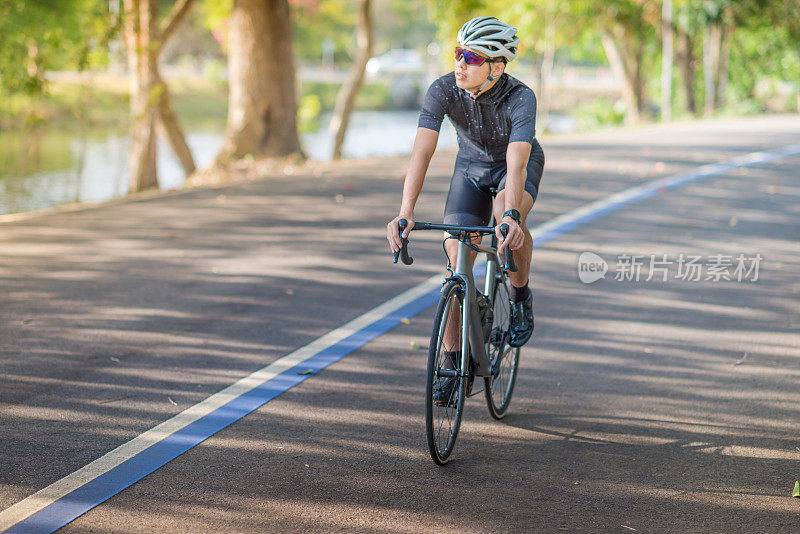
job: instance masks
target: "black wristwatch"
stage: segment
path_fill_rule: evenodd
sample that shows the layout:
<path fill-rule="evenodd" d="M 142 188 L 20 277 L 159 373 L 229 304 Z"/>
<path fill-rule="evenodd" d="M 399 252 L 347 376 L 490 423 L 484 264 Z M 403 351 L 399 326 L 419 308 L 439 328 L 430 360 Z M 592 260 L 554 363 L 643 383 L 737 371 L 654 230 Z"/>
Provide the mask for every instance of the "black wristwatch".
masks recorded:
<path fill-rule="evenodd" d="M 509 217 L 513 219 L 518 224 L 520 224 L 521 216 L 518 210 L 514 209 L 510 209 L 510 210 L 505 211 L 502 216 L 502 218 Z"/>

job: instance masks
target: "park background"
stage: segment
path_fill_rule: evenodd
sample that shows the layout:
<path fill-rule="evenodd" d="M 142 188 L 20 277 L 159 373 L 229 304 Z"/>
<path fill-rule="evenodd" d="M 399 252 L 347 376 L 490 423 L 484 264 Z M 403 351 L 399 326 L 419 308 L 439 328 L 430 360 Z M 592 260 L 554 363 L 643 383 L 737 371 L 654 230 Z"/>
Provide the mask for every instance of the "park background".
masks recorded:
<path fill-rule="evenodd" d="M 420 101 L 430 81 L 452 69 L 452 52 L 458 27 L 472 16 L 493 15 L 518 27 L 521 40 L 519 56 L 506 70 L 535 88 L 538 100 L 537 130 L 539 137 L 606 127 L 631 127 L 648 122 L 701 120 L 714 117 L 798 112 L 800 69 L 800 3 L 794 0 L 221 0 L 10 0 L 0 4 L 0 210 L 0 215 L 52 208 L 63 204 L 100 202 L 157 188 L 165 190 L 294 172 L 316 162 L 407 153 L 412 145 Z M 454 148 L 456 143 L 452 128 L 444 128 L 439 147 Z"/>

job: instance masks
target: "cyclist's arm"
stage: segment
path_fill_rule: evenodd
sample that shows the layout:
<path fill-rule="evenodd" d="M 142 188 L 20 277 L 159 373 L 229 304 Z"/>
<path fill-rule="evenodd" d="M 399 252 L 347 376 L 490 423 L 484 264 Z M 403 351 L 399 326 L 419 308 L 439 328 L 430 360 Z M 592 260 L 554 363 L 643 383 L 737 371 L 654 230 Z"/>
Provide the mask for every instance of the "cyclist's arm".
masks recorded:
<path fill-rule="evenodd" d="M 527 176 L 526 169 L 532 146 L 529 142 L 516 141 L 509 143 L 506 156 L 507 171 L 504 200 L 505 205 L 504 210 L 519 209 L 522 204 L 525 183 Z M 524 238 L 523 232 L 513 219 L 505 218 L 500 222 L 509 224 L 509 233 L 506 239 L 501 241 L 499 248 L 500 251 L 509 245 L 513 251 L 522 246 Z"/>
<path fill-rule="evenodd" d="M 527 142 L 518 141 L 509 143 L 506 156 L 507 166 L 507 174 L 505 191 L 505 210 L 518 209 L 522 204 L 522 197 L 527 176 L 526 168 L 530 155 L 532 145 Z"/>
<path fill-rule="evenodd" d="M 398 250 L 401 246 L 400 237 L 397 227 L 397 221 L 401 218 L 405 218 L 409 223 L 406 235 L 413 226 L 415 205 L 420 194 L 428 167 L 437 145 L 439 132 L 428 128 L 418 127 L 410 159 L 408 170 L 405 177 L 401 207 L 399 215 L 388 224 L 387 235 L 392 250 Z"/>
<path fill-rule="evenodd" d="M 418 127 L 416 136 L 412 151 L 408 170 L 404 181 L 403 196 L 400 213 L 402 215 L 413 216 L 414 208 L 420 193 L 430 161 L 435 151 L 438 140 L 439 132 L 423 127 Z"/>

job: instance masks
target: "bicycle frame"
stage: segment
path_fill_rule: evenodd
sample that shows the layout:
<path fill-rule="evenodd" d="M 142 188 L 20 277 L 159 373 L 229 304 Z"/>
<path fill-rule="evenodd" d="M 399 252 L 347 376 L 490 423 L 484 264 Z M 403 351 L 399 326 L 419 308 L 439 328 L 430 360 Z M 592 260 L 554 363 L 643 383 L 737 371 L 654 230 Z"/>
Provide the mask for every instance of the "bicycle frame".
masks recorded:
<path fill-rule="evenodd" d="M 469 369 L 466 354 L 470 354 L 475 365 L 474 374 L 480 377 L 491 377 L 491 367 L 486 350 L 475 292 L 475 283 L 470 258 L 472 250 L 487 254 L 486 273 L 484 285 L 484 292 L 492 306 L 496 281 L 497 267 L 500 262 L 495 248 L 468 242 L 469 236 L 465 233 L 459 236 L 458 254 L 455 268 L 453 272 L 453 277 L 459 279 L 464 287 L 464 311 L 462 315 L 462 332 L 469 334 L 462 337 L 462 355 L 461 370 Z"/>

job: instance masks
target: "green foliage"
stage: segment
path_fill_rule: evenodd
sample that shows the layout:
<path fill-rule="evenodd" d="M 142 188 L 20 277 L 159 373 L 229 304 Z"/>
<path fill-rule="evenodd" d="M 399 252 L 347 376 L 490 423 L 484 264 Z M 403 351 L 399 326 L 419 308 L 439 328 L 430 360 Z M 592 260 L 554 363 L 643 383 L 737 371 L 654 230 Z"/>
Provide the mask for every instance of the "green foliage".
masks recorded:
<path fill-rule="evenodd" d="M 578 122 L 579 128 L 585 130 L 607 125 L 621 125 L 624 121 L 625 114 L 624 108 L 617 105 L 614 100 L 607 98 L 600 98 L 589 102 L 578 105 L 573 111 L 573 115 Z"/>
<path fill-rule="evenodd" d="M 122 133 L 129 127 L 129 105 L 128 82 L 126 78 L 100 75 L 88 83 L 50 82 L 46 93 L 42 95 L 32 95 L 17 93 L 0 100 L 0 130 L 17 130 L 43 123 L 74 132 L 82 128 L 103 131 L 107 129 Z M 172 80 L 170 84 L 171 102 L 175 112 L 186 127 L 195 129 L 221 131 L 224 127 L 227 115 L 227 88 L 204 80 Z"/>
<path fill-rule="evenodd" d="M 299 132 L 303 133 L 315 131 L 319 129 L 320 125 L 319 117 L 321 112 L 321 102 L 319 96 L 315 94 L 308 94 L 301 97 L 298 109 L 298 114 Z"/>
<path fill-rule="evenodd" d="M 562 47 L 574 43 L 581 35 L 586 22 L 580 19 L 580 3 L 568 0 L 520 0 L 516 2 L 509 2 L 505 0 L 487 0 L 487 12 L 518 28 L 520 39 L 520 47 L 519 52 L 522 57 L 539 55 L 543 52 L 546 33 L 551 28 L 555 41 Z"/>
<path fill-rule="evenodd" d="M 556 57 L 563 57 L 565 61 L 575 64 L 600 65 L 604 65 L 607 61 L 606 55 L 596 29 L 589 27 L 577 35 L 574 41 L 571 45 L 560 48 L 562 55 Z"/>
<path fill-rule="evenodd" d="M 379 83 L 371 83 L 362 85 L 357 98 L 357 103 L 358 109 L 377 110 L 384 110 L 393 108 L 390 99 L 390 92 L 387 83 L 377 82 Z"/>
<path fill-rule="evenodd" d="M 350 62 L 354 56 L 355 46 L 354 30 L 357 20 L 357 13 L 358 3 L 346 0 L 325 0 L 308 4 L 300 3 L 292 7 L 292 14 L 295 49 L 295 57 L 307 61 L 320 61 L 323 53 L 323 43 L 328 40 L 334 44 L 334 62 Z"/>
<path fill-rule="evenodd" d="M 308 107 L 306 112 L 316 108 L 318 113 L 327 112 L 334 110 L 336 100 L 340 85 L 332 83 L 303 82 L 301 92 L 301 105 L 304 100 L 311 97 L 318 102 L 318 107 L 310 100 L 306 103 Z M 389 89 L 385 82 L 376 82 L 372 83 L 363 83 L 357 98 L 357 108 L 374 110 L 387 109 L 391 108 Z"/>
<path fill-rule="evenodd" d="M 212 59 L 224 61 L 223 46 L 228 44 L 220 39 L 224 37 L 221 32 L 212 30 L 212 26 L 216 28 L 221 28 L 225 19 L 230 15 L 229 6 L 222 6 L 218 4 L 213 4 L 208 0 L 202 1 L 196 0 L 175 32 L 165 44 L 160 54 L 160 61 L 169 64 L 178 64 L 190 66 L 198 66 L 202 63 Z M 161 0 L 159 7 L 159 13 L 162 19 L 166 18 L 171 11 L 177 0 Z M 209 13 L 209 9 L 217 9 L 213 13 Z"/>
<path fill-rule="evenodd" d="M 4 131 L 0 133 L 0 184 L 8 177 L 23 176 L 31 172 L 51 172 L 70 168 L 72 164 L 72 147 L 74 143 L 74 131 L 62 129 L 51 129 L 47 131 Z"/>
<path fill-rule="evenodd" d="M 334 51 L 333 58 L 336 65 L 348 64 L 353 60 L 356 47 L 354 30 L 357 23 L 358 2 L 350 0 L 311 0 L 303 2 L 299 1 L 292 3 L 292 9 L 295 49 L 296 57 L 305 62 L 320 62 L 323 57 L 323 50 L 325 41 L 332 43 Z M 372 16 L 375 40 L 374 54 L 377 55 L 393 48 L 403 48 L 424 49 L 434 38 L 436 27 L 428 19 L 426 10 L 425 0 L 372 0 Z"/>
<path fill-rule="evenodd" d="M 221 131 L 224 127 L 227 117 L 228 95 L 227 85 L 223 85 L 206 80 L 190 79 L 183 80 L 171 80 L 169 86 L 172 107 L 182 123 L 191 128 Z"/>
<path fill-rule="evenodd" d="M 376 39 L 376 55 L 393 48 L 404 48 L 422 50 L 435 40 L 436 26 L 429 20 L 425 0 L 378 0 L 374 2 L 373 15 Z"/>
<path fill-rule="evenodd" d="M 458 28 L 473 16 L 492 15 L 518 27 L 521 37 L 519 69 L 541 61 L 546 38 L 555 43 L 557 63 L 606 65 L 607 59 L 600 41 L 601 32 L 610 31 L 628 50 L 641 46 L 645 59 L 643 66 L 649 100 L 657 96 L 661 57 L 661 0 L 373 0 L 375 55 L 399 46 L 423 51 L 434 39 L 440 44 L 443 69 L 452 68 L 452 48 Z M 99 100 L 86 107 L 86 96 L 63 85 L 46 84 L 46 71 L 98 68 L 107 63 L 108 40 L 117 37 L 118 20 L 109 10 L 109 0 L 0 0 L 0 124 L 8 124 L 9 116 L 18 123 L 36 124 L 54 119 L 72 120 L 121 112 L 126 86 L 112 96 L 100 90 Z M 674 0 L 674 29 L 691 37 L 694 47 L 695 97 L 702 110 L 703 90 L 703 48 L 709 23 L 720 22 L 731 37 L 726 101 L 730 112 L 761 110 L 796 110 L 797 100 L 790 93 L 800 79 L 800 2 L 782 0 Z M 337 67 L 346 69 L 353 60 L 358 2 L 351 0 L 290 0 L 297 59 L 317 64 L 322 58 L 324 41 L 333 42 Z M 202 91 L 194 101 L 190 90 L 172 101 L 189 115 L 202 114 L 203 102 L 224 100 L 223 60 L 217 48 L 227 45 L 226 30 L 234 0 L 198 0 L 184 23 L 188 40 L 166 50 L 162 58 L 175 61 L 182 57 L 200 54 L 205 58 L 217 58 L 218 63 L 205 62 L 208 77 L 217 82 L 211 95 Z M 339 85 L 303 83 L 300 110 L 302 124 L 332 109 Z M 376 83 L 364 85 L 357 102 L 360 108 L 381 109 L 390 106 L 389 87 Z M 599 123 L 616 122 L 618 113 L 607 101 L 577 111 Z M 675 104 L 682 104 L 683 70 L 675 68 Z M 159 0 L 160 14 L 165 17 L 176 0 Z M 210 106 L 215 121 L 224 115 L 224 104 Z M 203 26 L 212 31 L 215 46 Z"/>
<path fill-rule="evenodd" d="M 452 51 L 456 41 L 457 32 L 465 22 L 477 16 L 488 16 L 488 6 L 486 0 L 427 0 L 430 20 L 437 26 L 436 38 L 440 46 L 440 60 L 442 64 L 451 67 L 453 62 Z"/>
<path fill-rule="evenodd" d="M 233 0 L 203 0 L 202 7 L 203 16 L 206 28 L 210 30 L 216 41 L 224 51 L 227 51 L 227 34 L 228 20 L 232 12 L 233 6 Z"/>
<path fill-rule="evenodd" d="M 29 94 L 42 94 L 45 86 L 44 74 L 46 70 L 84 69 L 90 66 L 102 64 L 105 60 L 104 45 L 118 27 L 108 12 L 108 2 L 100 0 L 4 0 L 0 5 L 0 79 L 0 88 L 8 92 L 21 92 Z"/>

